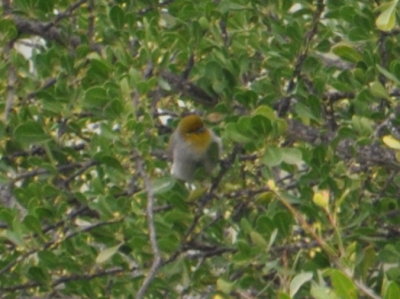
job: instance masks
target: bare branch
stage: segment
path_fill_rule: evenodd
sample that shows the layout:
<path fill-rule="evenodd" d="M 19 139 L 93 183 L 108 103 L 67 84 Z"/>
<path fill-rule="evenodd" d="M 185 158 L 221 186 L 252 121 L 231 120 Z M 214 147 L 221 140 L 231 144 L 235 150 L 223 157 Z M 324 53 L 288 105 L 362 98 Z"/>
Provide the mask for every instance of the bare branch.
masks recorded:
<path fill-rule="evenodd" d="M 47 23 L 40 22 L 35 20 L 29 20 L 15 15 L 14 14 L 12 18 L 14 21 L 17 29 L 19 33 L 24 34 L 36 35 L 50 41 L 55 41 L 62 45 L 67 45 L 69 44 L 75 47 L 80 43 L 79 37 L 74 36 L 69 39 L 65 37 L 60 29 L 54 26 L 49 27 Z"/>
<path fill-rule="evenodd" d="M 82 233 L 87 232 L 102 226 L 115 224 L 121 222 L 123 218 L 118 219 L 95 223 L 84 228 L 73 232 L 68 233 L 67 235 L 57 240 L 57 238 L 46 243 L 39 248 L 33 249 L 20 255 L 13 261 L 8 264 L 0 270 L 0 275 L 4 274 L 18 263 L 24 260 L 33 254 L 38 252 L 49 248 L 59 246 L 63 242 L 76 236 Z"/>
<path fill-rule="evenodd" d="M 73 163 L 59 166 L 55 169 L 59 172 L 62 172 L 71 170 L 77 168 L 82 168 L 86 169 L 96 164 L 98 162 L 92 161 L 85 161 L 87 162 L 83 162 Z M 35 170 L 34 170 L 19 174 L 12 180 L 13 182 L 14 183 L 18 181 L 26 179 L 31 177 L 48 174 L 51 173 L 51 170 L 45 169 L 37 169 Z"/>
<path fill-rule="evenodd" d="M 152 184 L 144 168 L 143 161 L 142 157 L 137 153 L 135 153 L 136 162 L 138 170 L 144 182 L 146 193 L 147 191 L 147 203 L 146 212 L 149 234 L 150 242 L 152 250 L 153 256 L 153 261 L 151 267 L 146 276 L 137 294 L 136 293 L 136 298 L 142 299 L 155 276 L 162 262 L 161 258 L 161 254 L 158 246 L 155 226 L 154 221 L 154 205 L 155 199 Z"/>
<path fill-rule="evenodd" d="M 281 116 L 285 115 L 289 109 L 292 99 L 291 93 L 293 92 L 301 74 L 301 70 L 304 62 L 308 55 L 309 49 L 312 41 L 315 35 L 317 34 L 319 22 L 324 9 L 324 0 L 316 0 L 316 7 L 317 7 L 312 19 L 312 24 L 310 29 L 305 36 L 304 45 L 296 59 L 294 69 L 286 90 L 288 96 L 284 98 L 279 102 L 278 107 L 278 115 Z"/>
<path fill-rule="evenodd" d="M 299 211 L 283 196 L 276 190 L 272 190 L 276 196 L 276 197 L 289 211 L 294 217 L 305 232 L 310 235 L 313 239 L 321 248 L 328 256 L 330 261 L 340 269 L 348 278 L 352 280 L 360 291 L 364 294 L 371 298 L 375 299 L 379 299 L 380 297 L 374 293 L 374 291 L 367 286 L 360 280 L 354 279 L 353 275 L 349 269 L 345 266 L 341 262 L 338 255 L 334 249 L 320 236 L 316 232 L 314 228 L 310 225 Z"/>
<path fill-rule="evenodd" d="M 47 24 L 47 29 L 48 29 L 53 26 L 57 25 L 60 21 L 71 16 L 73 12 L 77 9 L 82 5 L 88 1 L 89 0 L 79 0 L 69 6 L 64 12 L 58 14 L 55 19 L 51 23 Z"/>
<path fill-rule="evenodd" d="M 7 160 L 11 160 L 20 157 L 37 156 L 41 156 L 46 154 L 45 148 L 41 147 L 33 147 L 33 148 L 27 151 L 17 151 L 10 154 L 6 156 L 3 156 L 2 159 Z M 79 151 L 84 149 L 86 145 L 84 143 L 80 143 L 69 147 L 64 147 L 63 150 L 70 150 Z"/>
<path fill-rule="evenodd" d="M 163 71 L 161 75 L 176 91 L 180 92 L 184 95 L 188 97 L 201 104 L 209 106 L 214 106 L 218 101 L 215 95 L 213 96 L 210 95 L 204 90 L 198 86 L 187 80 L 182 77 L 167 71 Z"/>
<path fill-rule="evenodd" d="M 212 183 L 207 193 L 206 193 L 200 198 L 198 206 L 193 220 L 191 224 L 184 235 L 182 243 L 179 249 L 178 249 L 163 263 L 166 264 L 173 262 L 185 249 L 185 246 L 190 243 L 194 240 L 196 236 L 191 236 L 196 227 L 200 219 L 203 215 L 203 210 L 206 205 L 215 195 L 214 193 L 217 189 L 223 177 L 228 170 L 231 164 L 235 161 L 236 157 L 241 149 L 239 146 L 235 146 L 228 158 L 220 163 L 221 167 L 219 172 L 217 176 L 213 178 Z"/>
<path fill-rule="evenodd" d="M 123 268 L 116 267 L 116 268 L 107 269 L 96 272 L 92 274 L 83 274 L 79 275 L 79 274 L 64 276 L 61 277 L 52 283 L 53 288 L 54 287 L 61 284 L 66 283 L 73 281 L 79 281 L 83 280 L 88 281 L 97 278 L 106 276 L 115 275 L 129 271 Z M 14 291 L 28 289 L 36 287 L 41 286 L 41 284 L 37 282 L 31 282 L 23 284 L 17 285 L 10 287 L 6 287 L 0 288 L 0 291 L 5 292 L 12 292 Z"/>
<path fill-rule="evenodd" d="M 10 59 L 10 54 L 11 50 L 13 47 L 14 41 L 10 41 L 5 47 L 5 60 L 8 62 L 7 75 L 6 100 L 5 108 L 4 111 L 4 115 L 3 117 L 5 122 L 7 122 L 10 113 L 14 103 L 16 79 L 17 79 L 16 71 L 13 65 L 11 64 Z"/>
<path fill-rule="evenodd" d="M 97 162 L 93 161 L 87 161 L 89 162 L 82 163 L 81 167 L 75 172 L 63 181 L 64 186 L 67 187 L 73 179 L 79 176 L 85 172 L 88 169 L 97 164 Z"/>
<path fill-rule="evenodd" d="M 34 98 L 40 91 L 47 89 L 54 85 L 57 81 L 57 79 L 53 78 L 48 78 L 44 83 L 39 89 L 28 94 L 27 98 L 29 99 L 29 100 Z"/>

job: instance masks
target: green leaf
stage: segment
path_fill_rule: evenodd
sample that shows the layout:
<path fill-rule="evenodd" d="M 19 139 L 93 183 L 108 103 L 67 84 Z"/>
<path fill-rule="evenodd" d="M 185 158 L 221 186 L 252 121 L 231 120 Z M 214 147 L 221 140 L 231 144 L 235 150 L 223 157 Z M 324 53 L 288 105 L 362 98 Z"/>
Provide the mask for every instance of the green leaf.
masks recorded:
<path fill-rule="evenodd" d="M 287 212 L 278 212 L 273 218 L 273 222 L 278 229 L 280 233 L 281 236 L 288 236 L 290 233 L 292 229 L 293 217 Z"/>
<path fill-rule="evenodd" d="M 295 296 L 295 295 L 301 287 L 302 286 L 313 278 L 313 273 L 311 272 L 302 272 L 304 273 L 297 274 L 292 280 L 290 284 L 290 296 L 291 298 Z"/>
<path fill-rule="evenodd" d="M 50 138 L 44 131 L 42 127 L 39 123 L 33 121 L 29 121 L 20 125 L 15 129 L 14 134 L 15 137 L 17 141 L 23 144 L 27 145 L 41 143 L 48 141 Z"/>
<path fill-rule="evenodd" d="M 240 117 L 236 125 L 237 130 L 242 134 L 251 138 L 255 136 L 256 135 L 253 128 L 252 123 L 252 118 L 249 116 L 244 116 Z"/>
<path fill-rule="evenodd" d="M 114 99 L 108 103 L 104 110 L 104 115 L 109 118 L 112 119 L 119 117 L 124 111 L 124 107 L 122 103 L 119 99 Z"/>
<path fill-rule="evenodd" d="M 287 163 L 290 164 L 297 165 L 299 166 L 303 161 L 302 157 L 302 153 L 299 149 L 295 148 L 283 148 L 282 151 L 282 160 Z"/>
<path fill-rule="evenodd" d="M 384 294 L 384 299 L 398 299 L 399 297 L 400 292 L 400 288 L 394 281 L 390 282 L 386 289 L 386 290 Z"/>
<path fill-rule="evenodd" d="M 377 254 L 373 246 L 367 246 L 367 247 L 363 249 L 361 253 L 359 253 L 360 257 L 360 259 L 359 263 L 357 267 L 359 270 L 362 279 L 364 279 L 368 274 L 370 270 L 370 269 L 374 268 L 375 264 L 376 264 Z"/>
<path fill-rule="evenodd" d="M 17 36 L 18 33 L 14 23 L 12 20 L 4 18 L 3 17 L 0 21 L 0 26 L 1 30 L 0 35 L 0 44 L 4 45 L 7 42 L 13 39 Z"/>
<path fill-rule="evenodd" d="M 118 160 L 111 156 L 105 155 L 100 153 L 94 156 L 94 159 L 102 164 L 103 164 L 109 167 L 113 168 L 118 171 L 123 172 L 124 172 L 124 169 L 120 162 Z"/>
<path fill-rule="evenodd" d="M 295 106 L 295 111 L 297 115 L 303 119 L 307 120 L 309 119 L 314 120 L 318 121 L 318 117 L 311 111 L 310 107 L 300 102 L 297 102 Z"/>
<path fill-rule="evenodd" d="M 252 129 L 260 135 L 262 135 L 259 137 L 266 135 L 271 132 L 271 124 L 269 120 L 265 117 L 261 115 L 256 115 L 251 118 Z"/>
<path fill-rule="evenodd" d="M 160 77 L 158 81 L 158 83 L 161 89 L 165 90 L 166 91 L 171 91 L 172 88 L 171 87 L 169 83 L 161 77 Z"/>
<path fill-rule="evenodd" d="M 89 79 L 97 81 L 101 84 L 109 77 L 113 70 L 112 66 L 109 65 L 106 61 L 96 57 L 98 56 L 94 54 L 92 59 L 90 59 L 90 64 L 89 69 L 87 73 L 87 79 Z"/>
<path fill-rule="evenodd" d="M 219 278 L 217 281 L 217 290 L 218 290 L 226 294 L 229 294 L 231 292 L 234 285 L 234 282 L 225 280 L 226 279 Z"/>
<path fill-rule="evenodd" d="M 109 259 L 116 253 L 117 253 L 122 244 L 120 244 L 115 246 L 107 248 L 101 251 L 96 258 L 96 263 L 99 264 L 103 263 Z"/>
<path fill-rule="evenodd" d="M 390 80 L 392 80 L 395 84 L 400 86 L 400 82 L 395 75 L 390 72 L 384 68 L 379 65 L 376 65 L 376 67 L 380 73 Z"/>
<path fill-rule="evenodd" d="M 117 29 L 121 29 L 124 26 L 125 20 L 124 12 L 119 6 L 115 5 L 110 9 L 109 16 L 113 24 Z"/>
<path fill-rule="evenodd" d="M 45 283 L 50 280 L 50 275 L 41 267 L 33 266 L 29 268 L 28 272 L 28 276 L 33 280 L 40 283 Z"/>
<path fill-rule="evenodd" d="M 262 159 L 264 164 L 268 166 L 273 167 L 278 165 L 282 162 L 283 158 L 283 152 L 281 148 L 273 147 L 267 147 L 267 149 Z"/>
<path fill-rule="evenodd" d="M 27 215 L 24 219 L 23 222 L 26 227 L 30 230 L 40 233 L 41 231 L 41 226 L 39 221 L 36 216 L 31 215 Z"/>
<path fill-rule="evenodd" d="M 42 11 L 47 13 L 51 12 L 54 8 L 54 0 L 38 0 L 38 6 Z"/>
<path fill-rule="evenodd" d="M 388 99 L 390 96 L 386 89 L 380 82 L 376 80 L 370 84 L 370 88 L 371 92 L 375 97 L 379 98 Z"/>
<path fill-rule="evenodd" d="M 355 49 L 351 46 L 353 45 L 344 42 L 340 42 L 332 47 L 332 52 L 336 55 L 345 60 L 355 63 L 359 61 L 363 58 L 361 54 Z"/>
<path fill-rule="evenodd" d="M 315 284 L 317 283 L 312 283 L 310 292 L 313 298 L 318 299 L 343 299 L 335 294 L 331 289 L 325 286 L 319 285 Z"/>
<path fill-rule="evenodd" d="M 400 259 L 400 249 L 395 246 L 392 244 L 387 244 L 384 248 L 380 250 L 379 255 L 379 260 L 383 262 L 390 263 L 395 263 L 399 261 Z"/>
<path fill-rule="evenodd" d="M 171 177 L 163 177 L 165 178 L 155 179 L 153 182 L 153 191 L 155 195 L 165 193 L 169 191 L 175 186 L 176 180 Z"/>
<path fill-rule="evenodd" d="M 250 234 L 251 241 L 257 246 L 262 249 L 267 249 L 268 245 L 268 242 L 264 239 L 262 235 L 255 231 L 251 231 Z"/>
<path fill-rule="evenodd" d="M 40 260 L 41 265 L 42 265 L 46 268 L 53 269 L 60 265 L 60 259 L 51 251 L 47 250 L 43 250 L 38 253 L 38 256 Z"/>
<path fill-rule="evenodd" d="M 327 273 L 330 277 L 335 291 L 339 296 L 339 297 L 349 299 L 356 299 L 357 297 L 357 290 L 352 280 L 340 271 L 336 269 L 329 269 Z"/>
<path fill-rule="evenodd" d="M 376 24 L 377 28 L 382 31 L 391 31 L 394 27 L 396 23 L 396 8 L 398 1 L 399 0 L 393 0 L 393 1 L 385 3 L 382 4 L 380 8 L 382 9 L 382 11 L 376 20 L 375 24 Z"/>
<path fill-rule="evenodd" d="M 373 122 L 369 119 L 365 117 L 356 115 L 355 114 L 352 118 L 351 123 L 354 130 L 361 135 L 365 136 L 366 134 L 367 136 L 373 133 Z"/>
<path fill-rule="evenodd" d="M 90 88 L 86 91 L 84 99 L 84 106 L 88 108 L 104 108 L 104 107 L 109 101 L 109 97 L 104 87 L 96 86 L 91 88 Z"/>
<path fill-rule="evenodd" d="M 18 233 L 14 231 L 9 230 L 5 230 L 0 233 L 0 236 L 5 238 L 12 242 L 13 243 L 18 246 L 23 247 L 24 245 L 23 237 Z"/>
<path fill-rule="evenodd" d="M 238 11 L 242 10 L 247 9 L 247 7 L 243 5 L 233 2 L 235 1 L 228 0 L 224 0 L 219 3 L 219 5 L 218 10 L 222 13 L 226 13 L 230 11 Z"/>
<path fill-rule="evenodd" d="M 276 298 L 279 299 L 290 299 L 292 298 L 289 294 L 281 292 L 278 293 Z"/>
<path fill-rule="evenodd" d="M 228 139 L 230 139 L 235 142 L 242 144 L 248 143 L 253 141 L 254 140 L 250 137 L 245 135 L 238 131 L 237 124 L 233 123 L 228 123 L 225 128 L 225 133 Z"/>
<path fill-rule="evenodd" d="M 276 120 L 277 118 L 276 113 L 271 107 L 264 105 L 260 105 L 262 106 L 257 107 L 255 111 L 254 110 L 254 115 L 261 115 L 265 117 L 271 121 L 272 120 Z"/>

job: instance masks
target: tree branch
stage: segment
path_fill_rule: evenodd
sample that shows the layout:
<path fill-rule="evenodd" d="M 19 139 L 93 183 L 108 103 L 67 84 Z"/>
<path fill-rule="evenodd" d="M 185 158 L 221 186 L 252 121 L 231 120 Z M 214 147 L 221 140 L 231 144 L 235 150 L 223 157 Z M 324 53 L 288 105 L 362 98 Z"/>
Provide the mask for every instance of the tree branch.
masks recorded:
<path fill-rule="evenodd" d="M 121 222 L 123 218 L 111 220 L 109 221 L 99 222 L 88 226 L 82 229 L 72 232 L 71 232 L 59 239 L 55 239 L 45 243 L 40 248 L 36 248 L 24 253 L 20 255 L 13 261 L 9 263 L 4 267 L 0 271 L 0 275 L 2 275 L 13 267 L 18 263 L 24 260 L 33 254 L 51 247 L 54 245 L 58 246 L 63 242 L 76 236 L 82 233 L 87 232 L 102 226 L 109 225 Z"/>
<path fill-rule="evenodd" d="M 277 199 L 285 206 L 294 217 L 305 232 L 310 235 L 313 239 L 321 248 L 328 256 L 330 261 L 344 273 L 348 278 L 352 280 L 358 289 L 364 294 L 371 298 L 376 299 L 380 299 L 380 297 L 374 293 L 374 291 L 367 286 L 360 280 L 354 279 L 353 275 L 349 269 L 341 262 L 338 255 L 334 249 L 321 237 L 317 234 L 314 228 L 310 225 L 308 223 L 301 213 L 283 196 L 282 196 L 278 190 L 270 190 L 275 194 Z"/>
<path fill-rule="evenodd" d="M 97 278 L 107 276 L 114 275 L 126 272 L 129 272 L 126 269 L 117 267 L 117 268 L 106 269 L 104 270 L 98 271 L 92 274 L 78 274 L 63 276 L 54 281 L 51 285 L 54 287 L 61 284 L 66 283 L 73 281 L 78 281 L 83 280 L 88 281 Z M 43 285 L 35 281 L 23 284 L 17 285 L 10 287 L 6 287 L 0 288 L 0 292 L 11 292 L 28 289 L 36 287 Z"/>
<path fill-rule="evenodd" d="M 163 71 L 161 74 L 162 78 L 168 82 L 177 92 L 181 92 L 185 96 L 186 96 L 203 105 L 214 106 L 218 101 L 215 95 L 211 96 L 206 91 L 189 81 L 182 77 L 168 71 Z"/>
<path fill-rule="evenodd" d="M 69 6 L 65 11 L 58 14 L 57 15 L 55 19 L 47 25 L 47 29 L 56 25 L 62 20 L 71 16 L 73 12 L 89 0 L 79 0 Z"/>
<path fill-rule="evenodd" d="M 155 199 L 152 184 L 144 168 L 143 162 L 143 158 L 137 153 L 135 153 L 135 157 L 137 168 L 144 182 L 146 193 L 147 191 L 147 201 L 146 212 L 149 234 L 150 242 L 152 250 L 153 256 L 153 261 L 151 267 L 146 276 L 139 290 L 136 295 L 136 298 L 140 299 L 143 298 L 147 290 L 155 276 L 162 262 L 161 258 L 161 254 L 158 246 L 155 226 L 154 221 L 154 205 Z"/>
<path fill-rule="evenodd" d="M 304 62 L 308 55 L 308 52 L 312 41 L 318 30 L 319 22 L 325 6 L 323 0 L 316 0 L 316 4 L 317 8 L 313 16 L 312 20 L 312 24 L 310 29 L 305 36 L 305 39 L 303 47 L 300 53 L 297 57 L 295 63 L 294 69 L 291 77 L 288 83 L 286 91 L 288 95 L 279 102 L 277 108 L 279 116 L 284 116 L 289 110 L 292 99 L 292 93 L 294 89 L 301 74 L 301 70 Z"/>
<path fill-rule="evenodd" d="M 17 79 L 17 76 L 16 71 L 14 65 L 12 65 L 10 61 L 11 49 L 13 48 L 14 42 L 15 41 L 10 41 L 5 47 L 4 51 L 5 55 L 4 54 L 5 62 L 6 60 L 8 66 L 7 71 L 7 77 L 6 98 L 6 102 L 4 110 L 4 115 L 3 117 L 5 122 L 7 122 L 9 115 L 14 104 L 15 94 L 15 87 Z"/>
<path fill-rule="evenodd" d="M 80 162 L 67 164 L 59 166 L 55 169 L 59 172 L 62 172 L 67 171 L 78 168 L 82 168 L 86 170 L 87 168 L 97 164 L 97 162 L 95 161 L 87 161 L 85 162 Z M 45 169 L 36 169 L 34 170 L 25 172 L 25 173 L 18 174 L 12 181 L 14 183 L 18 181 L 37 176 L 51 173 L 51 170 Z"/>

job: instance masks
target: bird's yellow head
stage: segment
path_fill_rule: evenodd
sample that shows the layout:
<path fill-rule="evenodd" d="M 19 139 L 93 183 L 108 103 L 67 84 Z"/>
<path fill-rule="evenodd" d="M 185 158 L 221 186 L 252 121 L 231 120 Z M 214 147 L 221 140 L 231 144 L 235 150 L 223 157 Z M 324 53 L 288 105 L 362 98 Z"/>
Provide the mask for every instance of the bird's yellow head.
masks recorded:
<path fill-rule="evenodd" d="M 187 142 L 192 145 L 193 149 L 199 152 L 202 152 L 208 149 L 212 140 L 211 134 L 209 130 L 205 127 L 203 122 L 198 115 L 192 114 L 193 115 L 188 115 L 182 118 L 178 126 L 178 131 L 182 138 Z"/>

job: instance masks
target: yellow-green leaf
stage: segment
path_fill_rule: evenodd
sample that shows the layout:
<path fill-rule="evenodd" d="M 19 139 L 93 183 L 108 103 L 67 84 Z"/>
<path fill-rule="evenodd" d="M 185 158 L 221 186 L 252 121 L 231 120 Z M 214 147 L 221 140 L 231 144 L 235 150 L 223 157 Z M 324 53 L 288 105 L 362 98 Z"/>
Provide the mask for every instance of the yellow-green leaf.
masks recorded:
<path fill-rule="evenodd" d="M 388 147 L 393 149 L 400 150 L 400 141 L 395 138 L 394 137 L 390 135 L 387 135 L 383 137 L 382 140 Z"/>
<path fill-rule="evenodd" d="M 332 47 L 332 52 L 336 55 L 343 59 L 354 63 L 359 61 L 362 60 L 362 55 L 356 49 L 351 46 L 353 45 L 344 42 L 340 42 Z"/>
<path fill-rule="evenodd" d="M 379 72 L 383 75 L 390 80 L 392 80 L 395 84 L 400 85 L 400 80 L 393 74 L 384 68 L 377 64 L 376 67 Z"/>
<path fill-rule="evenodd" d="M 115 246 L 107 248 L 101 251 L 96 258 L 96 263 L 99 264 L 104 262 L 111 258 L 119 249 L 122 244 L 120 244 Z"/>
<path fill-rule="evenodd" d="M 250 233 L 250 237 L 253 243 L 261 248 L 267 248 L 268 244 L 266 240 L 264 239 L 262 235 L 255 231 L 251 231 Z"/>
<path fill-rule="evenodd" d="M 378 98 L 382 98 L 387 99 L 389 98 L 389 94 L 383 85 L 378 81 L 375 81 L 370 84 L 370 90 L 373 95 Z"/>
<path fill-rule="evenodd" d="M 385 3 L 380 7 L 384 9 L 382 11 L 376 20 L 375 24 L 376 24 L 377 28 L 382 31 L 390 31 L 394 28 L 396 21 L 396 7 L 398 0 L 394 0 L 388 3 Z"/>
<path fill-rule="evenodd" d="M 295 295 L 302 286 L 313 278 L 313 273 L 311 272 L 303 272 L 301 273 L 297 274 L 292 280 L 290 283 L 290 298 L 294 297 Z"/>
<path fill-rule="evenodd" d="M 218 290 L 226 294 L 229 294 L 231 291 L 233 287 L 233 282 L 225 280 L 226 279 L 219 278 L 217 281 L 217 290 Z"/>
<path fill-rule="evenodd" d="M 317 205 L 321 207 L 326 210 L 329 208 L 329 190 L 319 190 L 313 194 L 313 202 Z"/>
<path fill-rule="evenodd" d="M 340 270 L 334 269 L 330 269 L 327 271 L 331 279 L 332 284 L 335 291 L 339 296 L 341 298 L 355 299 L 358 298 L 358 293 L 353 281 L 342 272 Z"/>

